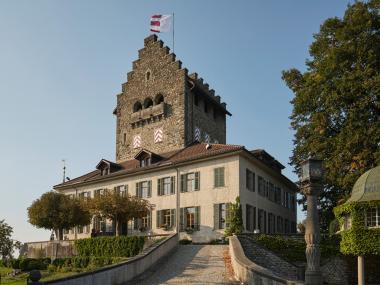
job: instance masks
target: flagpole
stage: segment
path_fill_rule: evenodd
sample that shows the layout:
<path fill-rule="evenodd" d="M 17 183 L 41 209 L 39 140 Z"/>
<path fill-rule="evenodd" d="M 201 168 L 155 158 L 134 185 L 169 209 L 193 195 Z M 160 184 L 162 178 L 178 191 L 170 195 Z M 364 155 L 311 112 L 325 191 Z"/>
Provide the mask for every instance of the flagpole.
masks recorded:
<path fill-rule="evenodd" d="M 174 52 L 174 34 L 175 36 L 174 32 L 175 34 L 174 25 L 175 25 L 174 18 L 174 12 L 172 13 L 173 17 L 173 23 L 172 34 L 172 38 L 173 50 L 173 54 Z"/>

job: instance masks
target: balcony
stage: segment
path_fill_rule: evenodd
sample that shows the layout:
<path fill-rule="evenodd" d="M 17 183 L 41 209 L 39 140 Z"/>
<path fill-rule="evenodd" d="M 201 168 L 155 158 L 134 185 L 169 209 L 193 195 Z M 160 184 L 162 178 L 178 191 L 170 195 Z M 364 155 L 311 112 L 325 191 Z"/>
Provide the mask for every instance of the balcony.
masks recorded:
<path fill-rule="evenodd" d="M 163 101 L 162 103 L 140 110 L 131 114 L 131 124 L 135 124 L 139 122 L 147 120 L 148 122 L 152 119 L 154 119 L 159 118 L 165 114 L 165 104 Z"/>

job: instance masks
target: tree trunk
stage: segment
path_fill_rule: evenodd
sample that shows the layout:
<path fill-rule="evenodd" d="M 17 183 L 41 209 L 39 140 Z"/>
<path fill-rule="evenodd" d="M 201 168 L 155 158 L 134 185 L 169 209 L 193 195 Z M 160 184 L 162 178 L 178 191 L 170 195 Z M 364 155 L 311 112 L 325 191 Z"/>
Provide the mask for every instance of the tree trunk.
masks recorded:
<path fill-rule="evenodd" d="M 116 224 L 115 227 L 116 236 L 120 236 L 121 230 L 121 225 L 120 221 L 116 219 L 115 224 Z"/>

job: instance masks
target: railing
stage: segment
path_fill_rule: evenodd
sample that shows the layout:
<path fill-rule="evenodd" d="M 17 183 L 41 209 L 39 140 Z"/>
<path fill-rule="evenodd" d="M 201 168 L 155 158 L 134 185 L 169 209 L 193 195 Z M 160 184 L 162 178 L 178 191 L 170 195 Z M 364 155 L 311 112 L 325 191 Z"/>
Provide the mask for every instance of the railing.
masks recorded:
<path fill-rule="evenodd" d="M 164 115 L 165 111 L 165 104 L 164 102 L 160 103 L 160 104 L 149 107 L 145 109 L 140 110 L 131 114 L 131 123 L 135 123 L 140 121 L 143 120 L 149 119 L 152 117 L 161 116 L 159 115 Z"/>

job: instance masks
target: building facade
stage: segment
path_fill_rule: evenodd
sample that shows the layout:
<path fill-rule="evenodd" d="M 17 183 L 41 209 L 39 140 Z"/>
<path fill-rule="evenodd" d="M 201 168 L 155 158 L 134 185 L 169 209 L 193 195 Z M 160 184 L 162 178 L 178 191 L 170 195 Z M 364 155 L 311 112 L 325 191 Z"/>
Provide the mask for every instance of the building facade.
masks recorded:
<path fill-rule="evenodd" d="M 133 64 L 133 69 L 128 75 L 128 82 L 122 85 L 122 93 L 117 96 L 117 106 L 114 111 L 117 119 L 116 144 L 116 163 L 102 159 L 92 172 L 55 186 L 55 190 L 77 198 L 93 197 L 107 190 L 116 190 L 123 194 L 135 195 L 148 200 L 153 205 L 148 217 L 131 221 L 123 226 L 123 231 L 136 234 L 180 232 L 181 236 L 201 242 L 222 237 L 227 224 L 228 207 L 239 195 L 242 205 L 245 231 L 252 232 L 257 229 L 265 233 L 290 233 L 296 231 L 296 186 L 280 172 L 284 167 L 264 150 L 249 151 L 242 146 L 226 144 L 226 115 L 231 115 L 214 91 L 196 74 L 188 75 L 188 72 L 162 42 L 154 34 L 145 39 L 143 49 L 139 50 L 139 58 Z M 65 234 L 68 239 L 88 237 L 92 229 L 105 234 L 111 234 L 116 230 L 112 222 L 94 217 L 91 225 L 71 230 Z"/>

